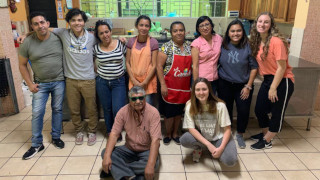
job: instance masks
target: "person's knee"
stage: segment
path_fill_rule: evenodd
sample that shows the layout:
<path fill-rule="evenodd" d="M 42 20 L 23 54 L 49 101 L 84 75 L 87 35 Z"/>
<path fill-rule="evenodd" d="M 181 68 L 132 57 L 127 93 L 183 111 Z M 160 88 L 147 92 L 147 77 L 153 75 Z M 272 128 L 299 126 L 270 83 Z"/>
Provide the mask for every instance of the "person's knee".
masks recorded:
<path fill-rule="evenodd" d="M 181 136 L 179 140 L 180 140 L 181 145 L 184 146 L 187 144 L 188 144 L 188 138 L 189 140 L 191 135 L 192 136 L 189 132 L 184 133 L 182 136 Z"/>
<path fill-rule="evenodd" d="M 231 155 L 226 157 L 222 160 L 220 161 L 225 165 L 229 167 L 233 167 L 234 166 L 238 163 L 238 160 L 237 155 Z"/>

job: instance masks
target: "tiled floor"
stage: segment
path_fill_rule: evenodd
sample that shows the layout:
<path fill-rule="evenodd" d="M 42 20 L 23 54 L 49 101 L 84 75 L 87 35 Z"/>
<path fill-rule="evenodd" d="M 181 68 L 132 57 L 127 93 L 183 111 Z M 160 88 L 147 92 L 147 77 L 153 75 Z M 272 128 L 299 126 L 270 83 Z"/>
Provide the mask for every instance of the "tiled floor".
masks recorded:
<path fill-rule="evenodd" d="M 316 112 L 316 117 L 313 118 L 311 131 L 305 131 L 306 125 L 306 119 L 291 119 L 287 118 L 282 131 L 274 140 L 272 149 L 261 151 L 255 151 L 250 149 L 251 140 L 246 141 L 247 145 L 247 149 L 238 149 L 239 162 L 235 167 L 229 168 L 224 166 L 216 160 L 211 158 L 209 154 L 204 154 L 199 164 L 192 162 L 191 150 L 179 146 L 172 143 L 168 146 L 161 144 L 160 150 L 161 166 L 156 179 L 167 180 L 182 180 L 186 179 L 190 180 L 217 179 L 270 179 L 274 180 L 283 179 L 305 179 L 309 180 L 316 179 L 320 179 L 320 112 Z M 45 150 L 38 154 L 33 158 L 29 160 L 22 160 L 21 157 L 27 151 L 31 144 L 31 106 L 28 106 L 19 114 L 4 118 L 0 118 L 0 180 L 18 180 L 23 179 L 27 180 L 38 179 L 52 180 L 50 179 L 65 180 L 99 179 L 102 161 L 100 155 L 101 151 L 106 145 L 104 122 L 99 121 L 99 131 L 97 134 L 97 143 L 93 146 L 88 147 L 85 143 L 79 147 L 74 144 L 74 129 L 71 122 L 64 122 L 64 133 L 61 138 L 65 141 L 65 149 L 57 149 L 50 143 L 51 113 L 49 105 L 45 114 L 43 131 Z M 259 131 L 256 119 L 250 119 L 247 137 Z M 123 141 L 117 145 L 125 143 Z"/>

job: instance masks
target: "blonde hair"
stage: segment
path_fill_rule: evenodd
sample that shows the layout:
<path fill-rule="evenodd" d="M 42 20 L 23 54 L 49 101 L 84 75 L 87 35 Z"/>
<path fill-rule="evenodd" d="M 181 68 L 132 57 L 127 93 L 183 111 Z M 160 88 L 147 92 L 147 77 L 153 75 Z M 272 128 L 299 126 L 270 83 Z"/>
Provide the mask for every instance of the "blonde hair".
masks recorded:
<path fill-rule="evenodd" d="M 284 44 L 286 48 L 286 53 L 289 54 L 288 42 L 282 34 L 280 34 L 278 29 L 276 26 L 275 21 L 273 15 L 269 12 L 263 12 L 258 15 L 253 24 L 250 33 L 250 40 L 249 38 L 250 45 L 252 52 L 252 56 L 256 58 L 257 58 L 258 50 L 259 52 L 261 42 L 262 40 L 260 34 L 257 30 L 257 22 L 260 16 L 264 15 L 268 15 L 270 17 L 271 23 L 270 29 L 269 29 L 265 44 L 263 48 L 263 53 L 261 53 L 260 58 L 263 60 L 267 57 L 269 49 L 270 41 L 272 37 L 277 37 L 281 39 Z"/>

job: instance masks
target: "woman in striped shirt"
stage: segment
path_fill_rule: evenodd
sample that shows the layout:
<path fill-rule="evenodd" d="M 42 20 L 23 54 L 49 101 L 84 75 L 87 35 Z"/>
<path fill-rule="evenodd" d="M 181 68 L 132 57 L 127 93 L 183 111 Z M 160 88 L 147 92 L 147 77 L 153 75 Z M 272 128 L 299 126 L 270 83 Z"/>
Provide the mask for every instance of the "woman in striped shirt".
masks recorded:
<path fill-rule="evenodd" d="M 126 101 L 126 90 L 123 61 L 126 51 L 126 46 L 119 41 L 112 39 L 112 33 L 109 24 L 100 20 L 96 22 L 95 35 L 99 42 L 94 48 L 93 53 L 98 65 L 97 66 L 97 71 L 98 75 L 96 79 L 96 87 L 98 96 L 104 112 L 104 117 L 107 129 L 107 134 L 110 133 L 113 125 L 114 119 L 119 109 L 125 105 Z"/>

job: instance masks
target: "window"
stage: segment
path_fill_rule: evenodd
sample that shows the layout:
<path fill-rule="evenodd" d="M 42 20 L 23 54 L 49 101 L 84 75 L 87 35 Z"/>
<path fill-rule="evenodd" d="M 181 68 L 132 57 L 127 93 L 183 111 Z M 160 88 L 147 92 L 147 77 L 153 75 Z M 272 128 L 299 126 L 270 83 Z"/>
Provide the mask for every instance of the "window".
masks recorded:
<path fill-rule="evenodd" d="M 136 17 L 140 15 L 147 15 L 151 17 L 199 17 L 203 15 L 206 15 L 210 17 L 226 17 L 226 0 L 81 0 L 81 9 L 93 17 L 105 17 L 109 18 L 122 17 Z"/>

